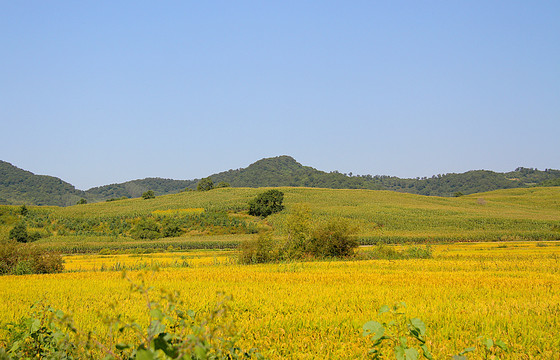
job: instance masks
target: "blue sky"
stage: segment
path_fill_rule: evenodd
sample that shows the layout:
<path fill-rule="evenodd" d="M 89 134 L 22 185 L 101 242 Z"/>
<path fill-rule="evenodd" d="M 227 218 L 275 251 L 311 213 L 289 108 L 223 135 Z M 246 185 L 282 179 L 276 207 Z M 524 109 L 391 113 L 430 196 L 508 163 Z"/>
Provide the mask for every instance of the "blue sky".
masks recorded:
<path fill-rule="evenodd" d="M 264 157 L 290 155 L 303 164 L 322 170 L 413 177 L 481 169 L 509 171 L 519 166 L 560 169 L 560 1 L 300 1 L 257 1 L 0 1 L 0 117 L 2 132 L 0 159 L 35 173 L 57 176 L 81 189 L 146 177 L 191 179 L 245 166 Z"/>

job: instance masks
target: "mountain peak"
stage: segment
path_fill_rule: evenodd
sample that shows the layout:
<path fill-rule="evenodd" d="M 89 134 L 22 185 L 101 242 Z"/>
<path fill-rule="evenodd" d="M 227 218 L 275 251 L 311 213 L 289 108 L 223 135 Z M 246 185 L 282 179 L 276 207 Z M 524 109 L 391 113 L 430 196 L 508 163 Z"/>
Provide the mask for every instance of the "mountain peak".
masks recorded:
<path fill-rule="evenodd" d="M 292 169 L 303 168 L 303 165 L 296 161 L 293 157 L 286 155 L 268 158 L 264 158 L 255 162 L 247 167 L 248 170 L 252 167 L 260 167 L 258 168 L 264 167 L 270 170 L 275 168 L 279 170 Z"/>

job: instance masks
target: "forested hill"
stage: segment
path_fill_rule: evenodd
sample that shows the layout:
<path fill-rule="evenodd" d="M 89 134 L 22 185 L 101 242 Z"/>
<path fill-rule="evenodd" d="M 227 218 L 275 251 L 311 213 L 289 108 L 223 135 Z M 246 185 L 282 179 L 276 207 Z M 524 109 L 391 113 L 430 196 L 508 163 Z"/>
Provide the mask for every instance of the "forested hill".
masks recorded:
<path fill-rule="evenodd" d="M 245 168 L 218 173 L 210 176 L 215 184 L 224 182 L 234 187 L 267 187 L 286 186 L 343 189 L 381 189 L 425 195 L 440 196 L 455 196 L 501 189 L 534 186 L 560 186 L 560 170 L 547 169 L 543 171 L 530 168 L 519 168 L 509 173 L 501 173 L 485 170 L 478 170 L 457 174 L 436 175 L 429 178 L 403 179 L 399 177 L 343 174 L 336 171 L 327 173 L 299 163 L 288 155 L 262 159 Z M 149 178 L 93 188 L 86 191 L 77 190 L 74 186 L 55 177 L 38 175 L 18 168 L 6 162 L 0 161 L 0 204 L 71 205 L 83 198 L 90 202 L 103 201 L 112 199 L 138 197 L 148 190 L 152 190 L 157 195 L 177 193 L 188 188 L 195 190 L 199 179 L 189 180 L 177 180 L 157 178 Z"/>
<path fill-rule="evenodd" d="M 485 170 L 478 170 L 457 174 L 453 173 L 442 175 L 436 175 L 429 178 L 403 179 L 395 177 L 383 176 L 373 176 L 367 175 L 365 177 L 373 181 L 377 181 L 381 183 L 385 189 L 416 194 L 434 196 L 456 196 L 502 189 L 536 186 L 558 186 L 560 178 L 560 170 L 547 169 L 544 171 L 528 168 L 518 168 L 514 171 L 506 173 L 501 173 Z"/>
<path fill-rule="evenodd" d="M 31 172 L 20 169 L 5 161 L 0 161 L 0 204 L 23 204 L 46 205 L 56 205 L 63 206 L 72 205 L 82 198 L 88 197 L 83 191 L 77 190 L 74 186 L 55 177 L 42 175 L 36 175 Z"/>
<path fill-rule="evenodd" d="M 277 157 L 262 159 L 250 165 L 246 168 L 223 172 L 210 176 L 214 182 L 224 182 L 228 183 L 233 187 L 278 187 L 282 186 L 305 187 L 327 188 L 338 189 L 382 189 L 383 187 L 378 183 L 362 177 L 353 177 L 337 172 L 326 173 L 308 166 L 303 166 L 291 157 L 287 156 L 281 156 Z"/>
<path fill-rule="evenodd" d="M 454 196 L 503 189 L 533 186 L 545 182 L 543 186 L 554 186 L 560 178 L 560 170 L 552 170 L 548 169 L 544 171 L 528 168 L 518 168 L 514 171 L 506 173 L 501 173 L 485 170 L 478 170 L 457 174 L 436 175 L 428 178 L 405 179 L 388 176 L 357 175 L 343 174 L 336 171 L 328 173 L 306 166 L 302 165 L 289 156 L 278 156 L 280 157 L 262 159 L 244 169 L 231 170 L 210 176 L 214 182 L 225 182 L 234 187 L 296 186 L 341 189 L 381 189 L 433 196 Z"/>
<path fill-rule="evenodd" d="M 278 157 L 263 159 L 256 162 L 243 169 L 231 170 L 209 176 L 215 184 L 223 181 L 234 187 L 270 187 L 285 186 L 333 188 L 340 189 L 381 189 L 381 186 L 365 178 L 351 177 L 338 173 L 326 173 L 307 166 L 303 166 L 287 155 Z M 85 191 L 92 196 L 103 199 L 117 199 L 123 197 L 140 197 L 144 191 L 152 190 L 157 195 L 176 193 L 188 188 L 193 190 L 197 188 L 198 179 L 192 180 L 176 180 L 156 178 L 148 178 L 140 180 L 135 180 L 124 183 L 103 186 L 90 189 Z"/>
<path fill-rule="evenodd" d="M 157 195 L 170 194 L 179 192 L 188 188 L 196 188 L 197 180 L 177 180 L 158 178 L 146 178 L 144 179 L 130 181 L 123 183 L 107 185 L 90 189 L 86 191 L 89 195 L 105 200 L 112 199 L 116 199 L 124 197 L 128 198 L 139 197 L 146 191 L 151 190 Z"/>

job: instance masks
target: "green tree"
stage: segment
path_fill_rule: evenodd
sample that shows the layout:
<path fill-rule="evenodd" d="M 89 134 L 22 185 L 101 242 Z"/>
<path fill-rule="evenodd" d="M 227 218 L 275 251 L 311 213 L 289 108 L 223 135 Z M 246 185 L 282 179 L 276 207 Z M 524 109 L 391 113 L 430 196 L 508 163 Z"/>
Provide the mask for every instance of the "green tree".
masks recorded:
<path fill-rule="evenodd" d="M 87 200 L 83 198 L 81 198 L 77 203 L 77 205 L 87 204 Z"/>
<path fill-rule="evenodd" d="M 284 195 L 281 191 L 273 189 L 260 194 L 254 199 L 249 202 L 249 214 L 255 216 L 260 216 L 264 218 L 270 215 L 281 211 L 284 209 L 283 202 L 283 197 Z"/>
<path fill-rule="evenodd" d="M 142 198 L 146 200 L 147 199 L 154 199 L 155 197 L 155 193 L 151 190 L 149 190 L 147 191 L 142 194 Z"/>
<path fill-rule="evenodd" d="M 136 239 L 156 239 L 161 237 L 161 230 L 159 224 L 152 218 L 142 218 L 131 231 L 131 236 Z"/>
<path fill-rule="evenodd" d="M 28 215 L 29 211 L 25 204 L 21 206 L 19 210 L 20 215 L 24 216 Z"/>
<path fill-rule="evenodd" d="M 213 189 L 214 187 L 214 185 L 212 179 L 209 177 L 208 177 L 200 180 L 197 185 L 197 191 L 208 191 Z"/>
<path fill-rule="evenodd" d="M 216 188 L 221 188 L 230 187 L 230 184 L 226 182 L 222 181 L 218 183 L 215 187 Z"/>
<path fill-rule="evenodd" d="M 24 243 L 28 242 L 29 237 L 25 223 L 21 222 L 17 224 L 10 230 L 9 235 L 9 239 L 12 239 L 17 241 L 18 242 Z"/>

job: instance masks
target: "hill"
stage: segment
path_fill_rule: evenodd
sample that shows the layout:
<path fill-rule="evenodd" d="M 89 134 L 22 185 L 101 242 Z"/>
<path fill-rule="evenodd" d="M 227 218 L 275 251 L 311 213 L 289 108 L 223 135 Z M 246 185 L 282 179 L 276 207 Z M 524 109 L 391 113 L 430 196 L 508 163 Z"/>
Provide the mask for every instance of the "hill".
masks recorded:
<path fill-rule="evenodd" d="M 53 205 L 64 206 L 73 205 L 82 198 L 90 200 L 96 200 L 92 197 L 88 196 L 85 192 L 78 190 L 72 185 L 56 177 L 41 175 L 36 175 L 31 172 L 23 170 L 5 161 L 0 161 L 0 204 L 23 204 L 46 205 Z"/>
<path fill-rule="evenodd" d="M 313 215 L 313 221 L 318 222 L 335 217 L 344 218 L 356 231 L 360 244 L 450 241 L 560 240 L 560 188 L 556 187 L 502 190 L 459 197 L 431 197 L 387 191 L 283 187 L 285 210 L 264 220 L 246 215 L 248 201 L 264 190 L 253 188 L 222 188 L 209 191 L 190 191 L 146 200 L 139 198 L 64 207 L 28 207 L 29 213 L 23 217 L 15 206 L 0 206 L 0 239 L 5 238 L 16 223 L 24 219 L 30 233 L 39 233 L 43 237 L 36 244 L 69 252 L 98 251 L 102 249 L 172 248 L 220 248 L 236 246 L 240 240 L 245 239 L 264 229 L 273 229 L 276 235 L 283 236 L 286 217 L 297 204 L 307 204 Z"/>
<path fill-rule="evenodd" d="M 501 173 L 485 170 L 480 170 L 470 171 L 459 174 L 452 173 L 443 175 L 436 175 L 429 178 L 403 179 L 395 177 L 381 176 L 371 176 L 367 175 L 366 178 L 377 181 L 382 184 L 385 189 L 431 196 L 456 196 L 503 189 L 520 188 L 534 186 L 540 183 L 543 186 L 552 186 L 553 182 L 560 179 L 560 170 L 547 169 L 543 171 L 535 169 L 521 167 L 511 172 L 505 173 Z"/>
<path fill-rule="evenodd" d="M 403 179 L 399 177 L 343 174 L 337 171 L 325 172 L 301 164 L 288 155 L 259 160 L 245 168 L 221 172 L 210 176 L 214 183 L 225 182 L 234 187 L 279 187 L 283 186 L 337 189 L 354 189 L 389 190 L 431 196 L 457 196 L 501 189 L 518 188 L 534 186 L 557 186 L 560 176 L 560 170 L 547 169 L 543 171 L 530 168 L 518 168 L 513 172 L 501 173 L 485 170 L 478 170 L 457 174 L 435 175 L 429 178 Z M 55 177 L 36 175 L 5 162 L 0 162 L 0 204 L 26 204 L 67 206 L 75 204 L 80 198 L 84 198 L 90 202 L 103 201 L 112 199 L 140 197 L 145 191 L 152 190 L 157 196 L 178 193 L 188 188 L 194 190 L 199 179 L 189 180 L 179 180 L 156 178 L 148 178 L 97 187 L 84 191 L 77 190 L 71 185 Z"/>
<path fill-rule="evenodd" d="M 210 176 L 214 182 L 224 182 L 228 183 L 233 187 L 279 187 L 283 186 L 340 189 L 370 189 L 375 190 L 384 189 L 381 185 L 366 178 L 349 176 L 335 171 L 328 173 L 318 170 L 308 166 L 304 166 L 289 156 L 281 156 L 277 157 L 262 159 L 250 165 L 246 168 L 226 171 Z"/>
<path fill-rule="evenodd" d="M 86 191 L 87 194 L 105 200 L 123 198 L 134 198 L 139 197 L 145 192 L 149 190 L 154 191 L 155 195 L 160 195 L 176 193 L 181 191 L 188 187 L 191 188 L 196 188 L 197 180 L 177 180 L 158 178 L 146 178 L 144 179 L 134 180 L 123 183 L 107 185 L 99 187 L 92 188 Z"/>

